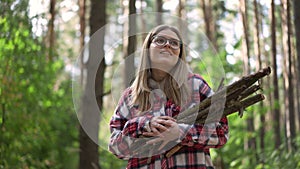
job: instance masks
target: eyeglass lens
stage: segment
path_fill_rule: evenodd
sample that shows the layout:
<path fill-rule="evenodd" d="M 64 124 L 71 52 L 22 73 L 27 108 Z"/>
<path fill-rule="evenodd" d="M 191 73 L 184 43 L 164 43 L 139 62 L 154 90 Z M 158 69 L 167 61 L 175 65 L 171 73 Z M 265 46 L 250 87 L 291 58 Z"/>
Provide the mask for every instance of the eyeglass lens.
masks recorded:
<path fill-rule="evenodd" d="M 180 46 L 180 41 L 179 41 L 175 39 L 168 39 L 164 37 L 160 36 L 157 36 L 155 37 L 153 42 L 157 45 L 159 46 L 163 46 L 166 45 L 167 41 L 171 47 L 171 48 L 176 49 L 178 49 Z"/>

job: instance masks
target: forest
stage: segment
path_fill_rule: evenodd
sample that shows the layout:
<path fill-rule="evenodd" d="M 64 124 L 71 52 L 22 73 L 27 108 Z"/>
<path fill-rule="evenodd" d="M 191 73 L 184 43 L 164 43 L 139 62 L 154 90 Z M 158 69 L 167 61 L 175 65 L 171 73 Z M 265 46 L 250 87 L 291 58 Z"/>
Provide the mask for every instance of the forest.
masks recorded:
<path fill-rule="evenodd" d="M 224 84 L 228 85 L 245 76 L 267 67 L 272 69 L 271 74 L 258 82 L 264 90 L 258 91 L 264 95 L 266 99 L 244 110 L 243 117 L 239 117 L 237 113 L 228 116 L 230 137 L 227 143 L 221 148 L 209 150 L 216 169 L 300 169 L 300 18 L 300 0 L 294 0 L 220 0 L 216 1 L 210 0 L 72 0 L 0 0 L 0 159 L 0 169 L 64 169 L 68 168 L 89 169 L 121 169 L 126 167 L 126 161 L 119 159 L 108 151 L 108 144 L 110 135 L 109 122 L 122 91 L 130 84 L 135 75 L 143 41 L 147 33 L 156 25 L 167 24 L 178 27 L 184 36 L 184 43 L 187 47 L 187 61 L 192 70 L 205 78 L 213 90 L 217 90 L 220 81 L 224 78 Z"/>

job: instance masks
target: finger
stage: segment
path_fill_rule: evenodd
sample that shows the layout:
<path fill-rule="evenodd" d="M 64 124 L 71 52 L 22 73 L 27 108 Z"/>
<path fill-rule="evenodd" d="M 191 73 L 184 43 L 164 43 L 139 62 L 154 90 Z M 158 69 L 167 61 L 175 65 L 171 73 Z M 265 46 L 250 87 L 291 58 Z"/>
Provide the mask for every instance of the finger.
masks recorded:
<path fill-rule="evenodd" d="M 163 132 L 167 130 L 168 128 L 165 126 L 161 124 L 157 124 L 156 128 L 161 132 Z"/>
<path fill-rule="evenodd" d="M 156 128 L 157 124 L 156 126 L 151 126 L 151 129 L 154 134 L 157 135 L 160 133 L 158 130 L 157 126 Z"/>
<path fill-rule="evenodd" d="M 171 120 L 165 120 L 167 121 L 162 121 L 161 124 L 165 126 L 169 127 L 173 126 L 176 122 L 175 122 Z"/>
<path fill-rule="evenodd" d="M 155 133 L 151 132 L 143 132 L 142 134 L 143 136 L 152 137 L 157 136 L 157 133 L 155 136 Z"/>
<path fill-rule="evenodd" d="M 154 121 L 151 125 L 151 130 L 155 133 L 159 133 L 164 131 L 168 129 L 165 127 L 165 126 L 155 122 Z"/>
<path fill-rule="evenodd" d="M 167 120 L 175 121 L 177 120 L 169 116 L 160 116 L 159 120 L 160 119 Z"/>

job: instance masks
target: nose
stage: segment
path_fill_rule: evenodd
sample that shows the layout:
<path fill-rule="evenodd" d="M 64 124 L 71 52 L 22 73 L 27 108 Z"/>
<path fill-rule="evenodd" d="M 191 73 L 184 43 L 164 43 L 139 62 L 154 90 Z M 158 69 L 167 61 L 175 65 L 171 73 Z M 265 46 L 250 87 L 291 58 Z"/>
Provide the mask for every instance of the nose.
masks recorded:
<path fill-rule="evenodd" d="M 171 46 L 168 39 L 167 41 L 166 39 L 166 42 L 164 46 L 164 47 L 168 45 L 169 48 L 171 48 Z"/>

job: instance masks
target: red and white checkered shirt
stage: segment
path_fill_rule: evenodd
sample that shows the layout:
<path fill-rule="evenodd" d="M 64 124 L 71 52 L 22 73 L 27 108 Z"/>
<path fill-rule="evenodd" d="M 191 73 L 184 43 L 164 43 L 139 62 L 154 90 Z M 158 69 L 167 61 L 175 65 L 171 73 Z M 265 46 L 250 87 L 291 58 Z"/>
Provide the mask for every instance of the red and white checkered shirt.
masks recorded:
<path fill-rule="evenodd" d="M 188 81 L 192 90 L 192 94 L 191 97 L 187 103 L 181 107 L 176 105 L 170 100 L 165 100 L 161 97 L 157 97 L 151 110 L 140 115 L 138 115 L 139 110 L 137 106 L 131 105 L 131 94 L 132 90 L 129 88 L 125 90 L 111 119 L 110 123 L 111 137 L 110 136 L 109 150 L 119 158 L 121 159 L 128 160 L 127 168 L 131 169 L 203 169 L 214 168 L 210 156 L 209 149 L 221 147 L 227 142 L 228 136 L 228 123 L 226 117 L 221 118 L 219 122 L 207 124 L 195 124 L 191 125 L 185 124 L 179 124 L 182 137 L 177 142 L 171 143 L 162 151 L 158 152 L 157 147 L 146 144 L 147 138 L 141 137 L 143 132 L 145 131 L 150 120 L 153 116 L 167 115 L 173 117 L 185 109 L 189 108 L 213 94 L 211 89 L 201 76 L 194 74 L 190 74 Z M 170 157 L 166 157 L 165 153 L 177 144 L 182 145 L 182 148 Z"/>

